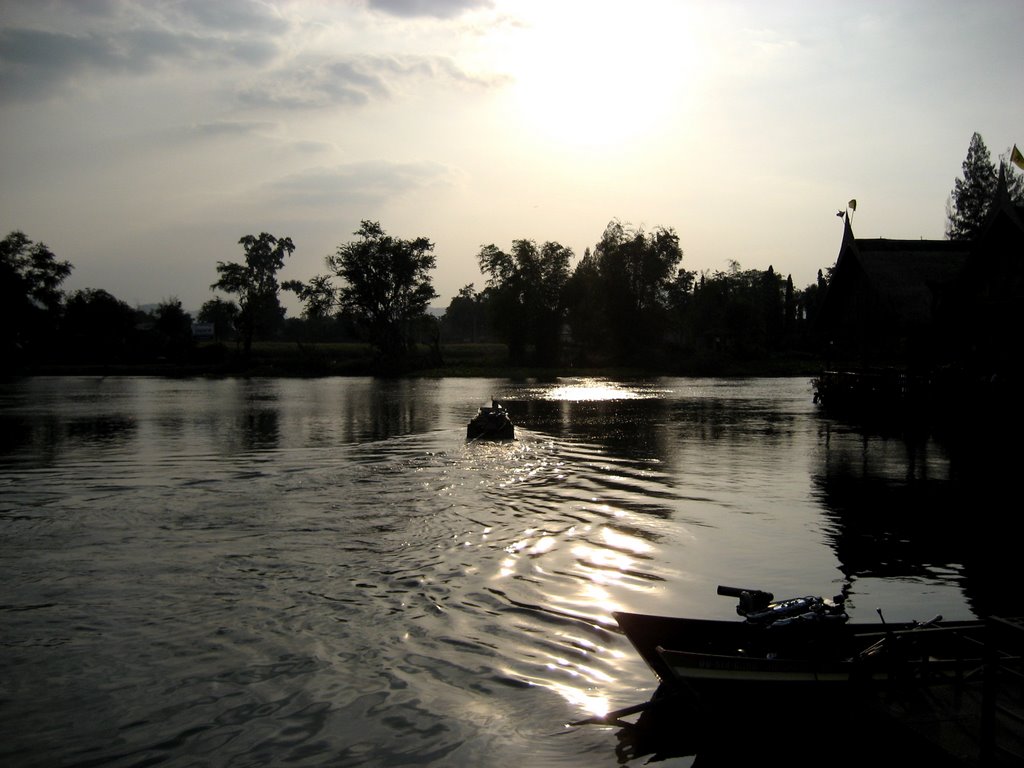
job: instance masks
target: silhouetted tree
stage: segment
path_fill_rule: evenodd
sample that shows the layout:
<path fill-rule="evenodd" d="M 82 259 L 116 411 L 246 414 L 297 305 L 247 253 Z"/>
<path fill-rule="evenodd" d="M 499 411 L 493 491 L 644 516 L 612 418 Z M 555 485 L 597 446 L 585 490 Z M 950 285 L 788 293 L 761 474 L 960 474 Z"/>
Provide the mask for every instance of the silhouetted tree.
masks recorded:
<path fill-rule="evenodd" d="M 135 340 L 136 312 L 129 305 L 102 289 L 83 289 L 73 293 L 66 302 L 61 335 L 66 347 L 68 359 L 84 362 L 116 363 L 130 361 L 134 354 Z"/>
<path fill-rule="evenodd" d="M 785 340 L 792 341 L 785 332 L 787 317 L 793 318 L 790 325 L 794 327 L 799 298 L 792 289 L 792 281 L 783 282 L 770 265 L 767 270 L 743 270 L 737 261 L 730 261 L 728 270 L 702 274 L 684 307 L 683 344 L 707 358 L 758 359 L 777 352 Z"/>
<path fill-rule="evenodd" d="M 307 283 L 296 280 L 290 280 L 283 283 L 281 288 L 294 292 L 303 303 L 303 317 L 313 320 L 324 320 L 330 317 L 337 304 L 337 295 L 329 275 L 319 275 L 314 277 Z"/>
<path fill-rule="evenodd" d="M 665 359 L 661 365 L 677 365 L 693 354 L 694 348 L 693 306 L 697 276 L 695 272 L 679 269 L 667 289 L 667 298 L 666 323 L 664 335 L 665 353 L 671 355 L 673 359 Z"/>
<path fill-rule="evenodd" d="M 409 350 L 413 321 L 424 314 L 430 303 L 437 295 L 432 286 L 429 272 L 435 267 L 434 245 L 423 236 L 409 241 L 388 236 L 378 223 L 364 220 L 356 234 L 360 239 L 339 246 L 335 255 L 327 256 L 327 265 L 346 283 L 339 291 L 340 306 L 355 317 L 368 335 L 370 341 L 385 359 L 402 358 Z"/>
<path fill-rule="evenodd" d="M 572 340 L 576 348 L 577 362 L 587 364 L 606 351 L 607 325 L 606 297 L 597 258 L 588 247 L 567 281 L 564 291 L 564 301 L 566 308 L 567 318 L 572 334 Z"/>
<path fill-rule="evenodd" d="M 998 180 L 998 171 L 980 134 L 974 132 L 963 165 L 963 177 L 955 179 L 953 190 L 947 202 L 947 215 L 946 238 L 951 239 L 973 239 L 979 235 L 986 221 L 990 208 L 996 197 Z M 1009 197 L 1018 205 L 1024 204 L 1024 177 L 1015 173 L 1011 165 L 1003 164 Z"/>
<path fill-rule="evenodd" d="M 669 289 L 683 255 L 675 230 L 658 227 L 650 234 L 612 220 L 606 228 L 594 252 L 603 289 L 607 329 L 620 359 L 627 359 L 661 344 Z"/>
<path fill-rule="evenodd" d="M 484 317 L 481 295 L 476 292 L 473 284 L 468 284 L 459 290 L 457 295 L 451 299 L 442 319 L 441 335 L 446 341 L 467 342 L 476 342 L 480 340 Z"/>
<path fill-rule="evenodd" d="M 784 315 L 783 326 L 785 334 L 790 334 L 795 330 L 796 324 L 796 295 L 792 276 L 788 275 L 785 285 L 784 308 Z"/>
<path fill-rule="evenodd" d="M 769 265 L 768 269 L 762 274 L 760 280 L 761 294 L 759 298 L 760 307 L 766 336 L 765 342 L 768 349 L 775 349 L 781 340 L 785 316 L 784 303 L 784 291 L 781 279 L 774 271 L 773 266 Z"/>
<path fill-rule="evenodd" d="M 184 362 L 194 343 L 192 333 L 192 317 L 183 310 L 181 302 L 176 298 L 171 298 L 159 304 L 154 314 L 154 331 L 157 337 L 158 350 L 160 354 L 177 362 Z"/>
<path fill-rule="evenodd" d="M 267 233 L 261 233 L 258 237 L 250 235 L 245 236 L 239 240 L 245 252 L 245 264 L 218 262 L 216 268 L 221 278 L 210 286 L 212 290 L 219 290 L 238 295 L 239 303 L 238 329 L 241 334 L 246 358 L 250 357 L 253 338 L 258 335 L 267 336 L 277 329 L 284 317 L 284 311 L 279 302 L 277 272 L 283 267 L 285 259 L 294 251 L 294 245 L 289 237 L 279 239 Z"/>
<path fill-rule="evenodd" d="M 234 302 L 225 300 L 218 297 L 204 303 L 200 309 L 197 318 L 199 322 L 214 324 L 214 338 L 219 341 L 223 341 L 235 332 L 239 311 L 237 306 Z"/>
<path fill-rule="evenodd" d="M 487 276 L 492 295 L 495 329 L 499 336 L 509 347 L 510 358 L 516 365 L 525 361 L 527 347 L 533 345 L 536 363 L 549 364 L 557 361 L 563 312 L 562 291 L 568 279 L 572 251 L 556 242 L 547 242 L 538 247 L 535 241 L 522 239 L 513 241 L 511 253 L 503 252 L 492 244 L 481 248 L 478 257 L 481 272 Z"/>
<path fill-rule="evenodd" d="M 35 341 L 49 336 L 56 327 L 63 297 L 60 286 L 73 269 L 68 261 L 59 261 L 44 243 L 34 243 L 21 231 L 13 231 L 0 242 L 0 354 L 5 364 L 23 356 L 29 346 Z"/>
<path fill-rule="evenodd" d="M 306 336 L 319 340 L 326 338 L 330 328 L 333 314 L 338 304 L 337 294 L 329 275 L 316 275 L 307 284 L 297 280 L 290 280 L 283 283 L 281 288 L 294 292 L 303 304 L 302 316 L 305 322 Z"/>

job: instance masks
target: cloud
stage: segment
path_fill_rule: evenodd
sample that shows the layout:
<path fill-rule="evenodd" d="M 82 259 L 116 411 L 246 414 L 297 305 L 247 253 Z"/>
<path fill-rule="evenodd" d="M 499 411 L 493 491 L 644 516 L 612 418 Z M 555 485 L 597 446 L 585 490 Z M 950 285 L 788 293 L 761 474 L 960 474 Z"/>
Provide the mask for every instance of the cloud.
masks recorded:
<path fill-rule="evenodd" d="M 289 68 L 282 68 L 261 78 L 257 83 L 240 89 L 236 95 L 244 106 L 280 109 L 317 109 L 340 106 L 361 106 L 374 101 L 390 99 L 406 87 L 425 82 L 445 82 L 485 88 L 503 84 L 506 80 L 500 76 L 474 75 L 462 69 L 449 57 L 412 55 L 396 56 L 369 55 L 315 62 L 298 62 Z"/>
<path fill-rule="evenodd" d="M 382 161 L 364 161 L 328 168 L 312 168 L 280 179 L 270 184 L 268 189 L 275 203 L 304 210 L 326 207 L 334 209 L 349 204 L 371 207 L 409 192 L 427 187 L 452 183 L 456 173 L 438 162 L 416 162 L 402 163 Z"/>
<path fill-rule="evenodd" d="M 102 68 L 109 69 L 117 66 L 118 57 L 110 48 L 94 37 L 75 37 L 64 34 L 25 29 L 0 29 L 0 77 L 4 84 L 1 93 L 3 100 L 27 98 L 49 92 L 55 85 L 64 81 L 83 68 Z"/>
<path fill-rule="evenodd" d="M 191 126 L 190 134 L 203 137 L 219 137 L 224 136 L 239 137 L 264 134 L 272 131 L 277 128 L 277 124 L 269 121 L 240 121 L 219 120 Z"/>
<path fill-rule="evenodd" d="M 336 146 L 330 142 L 307 139 L 290 140 L 283 137 L 282 123 L 272 121 L 214 120 L 209 122 L 199 123 L 187 127 L 177 132 L 174 138 L 205 140 L 215 141 L 225 139 L 233 143 L 245 139 L 262 140 L 263 151 L 279 155 L 283 152 L 301 155 L 315 155 L 336 150 Z"/>
<path fill-rule="evenodd" d="M 137 77 L 177 70 L 192 75 L 208 74 L 207 80 L 220 73 L 213 69 L 238 68 L 229 75 L 237 101 L 241 106 L 277 109 L 316 109 L 339 106 L 357 106 L 395 97 L 410 85 L 438 82 L 470 87 L 490 87 L 504 82 L 501 77 L 464 71 L 451 57 L 428 54 L 357 53 L 351 46 L 359 42 L 331 43 L 336 47 L 278 58 L 284 50 L 314 50 L 346 26 L 285 17 L 293 6 L 278 7 L 249 0 L 168 0 L 155 3 L 112 2 L 76 3 L 43 0 L 38 6 L 17 3 L 0 31 L 0 103 L 40 101 L 76 87 L 102 86 L 103 77 Z M 372 0 L 391 16 L 427 15 L 443 18 L 471 8 L 488 6 L 491 0 L 445 0 L 433 3 Z M 248 72 L 240 79 L 238 70 Z"/>
<path fill-rule="evenodd" d="M 178 2 L 161 4 L 158 8 L 162 9 L 167 15 L 174 15 L 183 20 L 195 23 L 206 29 L 235 34 L 243 33 L 282 34 L 289 30 L 290 24 L 270 6 L 250 0 L 178 0 Z"/>
<path fill-rule="evenodd" d="M 28 28 L 0 28 L 0 78 L 3 82 L 0 101 L 31 100 L 49 97 L 57 90 L 91 74 L 114 74 L 137 75 L 151 72 L 163 64 L 183 63 L 193 67 L 220 65 L 227 63 L 258 64 L 271 60 L 277 53 L 277 45 L 270 41 L 225 38 L 182 32 L 171 32 L 155 28 L 141 28 L 107 34 L 91 33 L 78 35 Z"/>
<path fill-rule="evenodd" d="M 367 6 L 372 10 L 399 17 L 432 17 L 442 19 L 448 19 L 456 17 L 466 12 L 479 9 L 489 9 L 493 7 L 493 0 L 367 0 Z"/>

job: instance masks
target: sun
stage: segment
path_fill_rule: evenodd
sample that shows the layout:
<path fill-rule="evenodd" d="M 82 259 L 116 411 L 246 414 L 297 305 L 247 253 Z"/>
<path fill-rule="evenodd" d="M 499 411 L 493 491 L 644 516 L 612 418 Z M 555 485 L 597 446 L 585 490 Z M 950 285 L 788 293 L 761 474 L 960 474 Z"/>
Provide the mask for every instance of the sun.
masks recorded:
<path fill-rule="evenodd" d="M 696 54 L 682 4 L 599 2 L 582 3 L 551 2 L 535 5 L 511 4 L 521 12 L 522 25 L 505 33 L 494 47 L 495 64 L 512 75 L 512 109 L 523 128 L 545 140 L 583 147 L 600 147 L 637 140 L 659 129 L 686 98 L 686 90 L 696 74 L 694 59 Z"/>

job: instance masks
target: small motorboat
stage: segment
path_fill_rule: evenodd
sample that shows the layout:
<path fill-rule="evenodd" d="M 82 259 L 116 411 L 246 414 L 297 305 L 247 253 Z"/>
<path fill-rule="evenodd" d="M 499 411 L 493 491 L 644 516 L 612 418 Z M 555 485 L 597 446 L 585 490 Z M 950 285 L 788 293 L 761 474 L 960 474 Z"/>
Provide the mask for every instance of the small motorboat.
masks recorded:
<path fill-rule="evenodd" d="M 480 407 L 478 414 L 467 425 L 467 440 L 483 439 L 488 440 L 514 440 L 514 426 L 505 408 L 496 400 L 492 400 L 491 406 Z"/>
<path fill-rule="evenodd" d="M 740 702 L 756 707 L 794 695 L 800 697 L 850 690 L 851 684 L 897 679 L 916 685 L 934 684 L 979 668 L 985 623 L 980 621 L 943 622 L 939 616 L 927 622 L 850 624 L 841 598 L 802 597 L 775 602 L 771 593 L 721 586 L 718 593 L 741 599 L 737 611 L 744 621 L 720 621 L 678 618 L 618 612 L 613 614 L 622 631 L 662 682 L 683 692 L 703 708 L 734 708 Z"/>
<path fill-rule="evenodd" d="M 574 722 L 621 726 L 620 737 L 634 755 L 715 755 L 729 765 L 761 762 L 768 750 L 785 749 L 787 765 L 872 765 L 879 749 L 908 756 L 892 764 L 912 764 L 924 746 L 974 765 L 1018 765 L 1024 749 L 1020 695 L 1024 618 L 944 622 L 940 616 L 926 622 L 889 623 L 879 614 L 880 622 L 859 624 L 848 621 L 842 598 L 803 597 L 776 602 L 770 592 L 719 586 L 719 594 L 738 597 L 741 621 L 703 620 L 620 612 L 614 614 L 619 626 L 662 683 L 649 701 Z M 836 740 L 834 726 L 837 719 L 859 737 Z M 635 724 L 622 719 L 640 713 Z M 991 759 L 1010 755 L 1010 763 Z"/>

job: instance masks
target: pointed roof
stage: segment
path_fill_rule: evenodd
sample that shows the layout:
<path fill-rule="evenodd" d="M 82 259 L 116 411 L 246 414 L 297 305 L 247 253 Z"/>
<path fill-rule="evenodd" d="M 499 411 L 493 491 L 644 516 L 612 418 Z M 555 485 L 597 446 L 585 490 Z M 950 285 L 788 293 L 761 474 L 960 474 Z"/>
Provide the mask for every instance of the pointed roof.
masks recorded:
<path fill-rule="evenodd" d="M 844 311 L 839 305 L 841 301 L 835 294 L 852 288 L 852 283 L 859 283 L 859 290 L 873 294 L 876 305 L 894 320 L 906 325 L 917 325 L 929 322 L 932 316 L 936 291 L 939 287 L 954 280 L 964 267 L 972 246 L 966 241 L 928 240 L 859 239 L 854 236 L 848 214 L 844 222 L 844 236 L 834 271 L 824 299 L 823 315 Z"/>
<path fill-rule="evenodd" d="M 897 240 L 878 239 L 874 240 L 857 240 L 856 245 L 858 261 L 872 288 L 890 311 L 911 324 L 925 323 L 931 320 L 937 288 L 954 281 L 967 262 L 971 245 L 962 241 Z"/>
<path fill-rule="evenodd" d="M 1004 216 L 1008 217 L 1011 224 L 1024 231 L 1024 206 L 1012 200 L 1010 194 L 1006 174 L 1006 165 L 1000 161 L 996 193 L 995 198 L 987 215 L 987 219 L 978 239 L 982 239 L 1000 217 Z"/>

